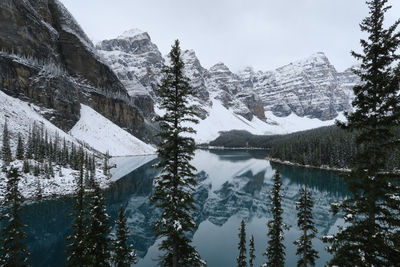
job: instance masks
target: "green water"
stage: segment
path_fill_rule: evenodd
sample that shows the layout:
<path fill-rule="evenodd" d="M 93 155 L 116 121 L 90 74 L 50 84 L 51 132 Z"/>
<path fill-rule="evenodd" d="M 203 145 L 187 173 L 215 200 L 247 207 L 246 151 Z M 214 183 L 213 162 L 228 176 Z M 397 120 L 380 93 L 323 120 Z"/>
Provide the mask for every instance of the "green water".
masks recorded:
<path fill-rule="evenodd" d="M 285 234 L 285 240 L 287 259 L 286 266 L 296 266 L 297 259 L 293 242 L 300 234 L 297 228 L 295 203 L 299 197 L 299 189 L 304 185 L 312 191 L 315 204 L 314 217 L 319 237 L 334 230 L 341 220 L 329 213 L 329 203 L 346 198 L 346 189 L 341 179 L 333 172 L 274 164 L 263 159 L 267 154 L 263 151 L 251 151 L 219 150 L 209 151 L 197 150 L 193 163 L 198 170 L 199 186 L 195 195 L 197 210 L 194 215 L 195 219 L 199 226 L 193 237 L 193 243 L 210 267 L 236 266 L 238 230 L 242 217 L 247 223 L 247 238 L 254 234 L 256 250 L 256 266 L 260 266 L 266 259 L 262 254 L 265 250 L 267 242 L 267 232 L 266 223 L 271 217 L 268 211 L 269 206 L 268 195 L 272 184 L 271 179 L 277 167 L 281 172 L 285 197 L 282 204 L 284 209 L 284 222 L 292 227 Z M 135 170 L 115 183 L 106 193 L 108 214 L 114 222 L 120 205 L 125 206 L 130 230 L 132 235 L 131 240 L 139 256 L 139 266 L 156 266 L 154 259 L 158 257 L 157 244 L 151 229 L 159 214 L 147 200 L 152 191 L 152 179 L 158 172 L 150 167 L 156 161 L 154 160 Z M 65 266 L 65 238 L 69 232 L 70 219 L 66 216 L 71 211 L 72 200 L 67 198 L 43 201 L 24 207 L 23 219 L 29 226 L 27 245 L 31 253 L 31 265 L 36 266 Z M 317 238 L 313 245 L 318 249 L 320 258 L 315 265 L 322 266 L 331 257 L 323 249 L 324 245 Z"/>

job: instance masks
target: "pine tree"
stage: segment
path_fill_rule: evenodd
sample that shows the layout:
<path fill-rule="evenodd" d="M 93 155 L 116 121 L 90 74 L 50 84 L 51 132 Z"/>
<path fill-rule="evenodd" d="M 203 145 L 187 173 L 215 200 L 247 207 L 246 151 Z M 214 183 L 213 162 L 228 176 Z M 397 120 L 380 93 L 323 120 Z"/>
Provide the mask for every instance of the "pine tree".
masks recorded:
<path fill-rule="evenodd" d="M 49 168 L 47 163 L 44 163 L 44 173 L 46 178 L 49 179 L 50 179 L 50 177 Z"/>
<path fill-rule="evenodd" d="M 22 138 L 19 132 L 18 136 L 18 140 L 16 152 L 16 158 L 20 160 L 22 160 L 24 157 L 24 146 Z"/>
<path fill-rule="evenodd" d="M 5 224 L 1 230 L 0 249 L 0 266 L 28 266 L 27 262 L 29 254 L 24 244 L 24 241 L 26 237 L 24 230 L 27 226 L 22 223 L 20 215 L 22 209 L 23 197 L 18 188 L 18 186 L 20 175 L 16 168 L 10 168 L 7 174 L 8 179 L 4 199 L 2 205 L 5 209 L 7 213 L 3 216 L 5 219 Z"/>
<path fill-rule="evenodd" d="M 126 224 L 126 220 L 125 213 L 123 206 L 121 206 L 120 209 L 118 219 L 116 222 L 116 238 L 113 242 L 113 254 L 112 261 L 116 267 L 128 267 L 132 264 L 137 264 L 137 257 L 135 251 L 132 246 L 128 246 L 127 242 L 129 237 L 129 230 Z"/>
<path fill-rule="evenodd" d="M 61 161 L 62 166 L 66 167 L 66 166 L 68 163 L 69 153 L 65 138 L 63 140 L 63 148 L 61 154 L 62 155 L 61 158 L 62 158 Z"/>
<path fill-rule="evenodd" d="M 34 176 L 39 176 L 40 172 L 40 169 L 38 164 L 35 164 L 34 171 Z"/>
<path fill-rule="evenodd" d="M 240 267 L 245 267 L 247 266 L 246 257 L 246 236 L 245 223 L 243 219 L 241 222 L 241 226 L 239 229 L 240 231 L 238 237 L 239 235 L 239 241 L 238 245 L 239 255 L 237 258 L 237 266 Z"/>
<path fill-rule="evenodd" d="M 93 181 L 92 186 L 92 193 L 89 205 L 89 211 L 87 223 L 87 252 L 89 256 L 91 266 L 96 266 L 100 267 L 105 266 L 110 266 L 110 249 L 111 241 L 109 237 L 110 232 L 111 228 L 109 225 L 109 217 L 106 212 L 106 207 L 102 191 L 97 183 Z"/>
<path fill-rule="evenodd" d="M 297 266 L 307 267 L 308 266 L 315 266 L 315 259 L 318 258 L 318 253 L 312 246 L 312 239 L 316 237 L 317 230 L 314 226 L 313 217 L 312 213 L 313 203 L 310 192 L 305 188 L 300 189 L 300 199 L 296 204 L 296 208 L 298 211 L 298 227 L 302 232 L 302 236 L 293 243 L 298 247 L 296 255 L 302 255 L 298 262 Z"/>
<path fill-rule="evenodd" d="M 31 159 L 33 158 L 34 148 L 32 128 L 30 128 L 28 136 L 27 147 L 25 154 L 25 156 L 27 159 Z"/>
<path fill-rule="evenodd" d="M 387 0 L 371 0 L 366 2 L 370 10 L 369 15 L 360 24 L 361 30 L 368 34 L 368 39 L 360 41 L 364 52 L 360 53 L 352 52 L 353 56 L 362 62 L 360 68 L 354 72 L 362 79 L 360 85 L 354 87 L 355 98 L 353 102 L 354 112 L 347 115 L 347 123 L 338 124 L 349 131 L 357 131 L 356 141 L 361 147 L 356 156 L 351 173 L 345 176 L 345 180 L 352 196 L 341 203 L 332 204 L 332 208 L 335 213 L 341 210 L 347 223 L 346 227 L 340 227 L 338 233 L 331 237 L 326 237 L 325 241 L 332 243 L 327 249 L 334 254 L 328 265 L 351 266 L 393 266 L 400 262 L 400 248 L 399 244 L 400 228 L 400 174 L 394 170 L 386 167 L 386 163 L 399 145 L 398 137 L 393 134 L 393 127 L 400 125 L 399 83 L 400 75 L 399 55 L 396 54 L 400 44 L 400 34 L 397 30 L 400 20 L 397 21 L 387 29 L 383 28 L 385 13 L 391 6 L 387 6 Z"/>
<path fill-rule="evenodd" d="M 8 128 L 7 119 L 4 124 L 3 131 L 3 140 L 2 153 L 2 157 L 4 164 L 4 166 L 8 166 L 12 160 L 12 156 L 10 146 L 10 140 Z"/>
<path fill-rule="evenodd" d="M 55 174 L 54 175 L 54 170 L 52 162 L 49 160 L 48 165 L 49 165 L 48 172 L 49 170 L 49 175 L 54 178 Z"/>
<path fill-rule="evenodd" d="M 109 168 L 108 163 L 110 156 L 109 157 L 109 152 L 107 151 L 104 158 L 103 170 L 103 174 L 105 175 L 109 174 L 108 173 Z"/>
<path fill-rule="evenodd" d="M 170 65 L 163 68 L 164 77 L 157 92 L 161 99 L 160 107 L 166 111 L 164 115 L 156 118 L 160 123 L 160 132 L 158 136 L 163 140 L 158 144 L 157 153 L 161 161 L 155 166 L 161 170 L 161 174 L 156 179 L 156 186 L 151 199 L 162 212 L 161 218 L 157 222 L 154 228 L 156 236 L 163 239 L 159 248 L 165 253 L 160 260 L 160 266 L 203 266 L 205 263 L 190 242 L 188 235 L 193 232 L 197 227 L 190 213 L 195 209 L 192 194 L 197 184 L 194 173 L 195 169 L 189 162 L 194 156 L 195 144 L 193 138 L 187 136 L 187 133 L 195 133 L 192 127 L 184 126 L 188 123 L 197 123 L 195 109 L 189 105 L 189 98 L 195 94 L 194 90 L 190 87 L 188 78 L 183 73 L 184 64 L 181 57 L 181 52 L 178 39 L 176 40 L 169 55 Z"/>
<path fill-rule="evenodd" d="M 249 267 L 253 267 L 254 266 L 254 262 L 256 257 L 255 255 L 255 251 L 254 236 L 252 235 L 249 242 Z"/>
<path fill-rule="evenodd" d="M 73 217 L 73 221 L 71 227 L 73 232 L 66 238 L 67 244 L 67 251 L 68 255 L 67 260 L 67 266 L 75 267 L 78 266 L 88 266 L 89 262 L 87 242 L 86 235 L 86 229 L 85 225 L 86 221 L 86 214 L 84 202 L 85 192 L 83 182 L 83 169 L 81 169 L 79 177 L 77 181 L 77 185 L 75 195 L 75 200 L 72 213 L 69 216 Z"/>
<path fill-rule="evenodd" d="M 23 163 L 23 172 L 25 173 L 29 173 L 30 171 L 30 165 L 28 160 L 26 158 Z"/>
<path fill-rule="evenodd" d="M 43 196 L 43 192 L 39 176 L 36 180 L 36 198 L 37 200 L 41 200 Z"/>
<path fill-rule="evenodd" d="M 283 243 L 284 237 L 283 229 L 288 227 L 283 223 L 282 215 L 283 211 L 281 206 L 281 202 L 282 198 L 281 191 L 282 181 L 281 183 L 279 171 L 277 169 L 273 179 L 274 183 L 270 196 L 271 204 L 270 211 L 273 217 L 268 223 L 267 225 L 269 229 L 268 234 L 270 239 L 268 242 L 268 246 L 264 254 L 268 259 L 266 263 L 263 266 L 283 267 L 285 260 L 285 247 Z"/>

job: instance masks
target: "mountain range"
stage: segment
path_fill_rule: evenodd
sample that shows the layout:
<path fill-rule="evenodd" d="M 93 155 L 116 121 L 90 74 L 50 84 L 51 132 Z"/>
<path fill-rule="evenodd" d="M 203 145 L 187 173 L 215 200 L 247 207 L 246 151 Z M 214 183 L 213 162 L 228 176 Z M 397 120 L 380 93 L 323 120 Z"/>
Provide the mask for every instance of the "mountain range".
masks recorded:
<path fill-rule="evenodd" d="M 0 90 L 10 96 L 36 105 L 44 118 L 65 132 L 71 131 L 81 118 L 84 110 L 92 110 L 125 131 L 148 143 L 156 142 L 153 136 L 157 131 L 157 125 L 154 121 L 155 115 L 163 113 L 158 107 L 159 99 L 156 89 L 161 79 L 163 65 L 168 63 L 167 57 L 162 54 L 148 33 L 135 29 L 127 31 L 113 39 L 102 41 L 94 45 L 67 9 L 57 0 L 2 0 L 0 6 Z M 208 142 L 218 137 L 220 131 L 239 130 L 246 130 L 254 134 L 280 134 L 332 124 L 343 112 L 351 109 L 352 87 L 360 81 L 349 69 L 343 72 L 338 72 L 323 53 L 318 52 L 305 59 L 297 61 L 271 71 L 258 71 L 248 67 L 236 73 L 231 71 L 224 63 L 218 63 L 208 69 L 204 68 L 193 50 L 183 50 L 182 55 L 185 66 L 185 71 L 198 95 L 191 100 L 197 107 L 201 118 L 200 123 L 193 127 L 199 132 L 195 137 L 197 143 Z M 99 132 L 90 132 L 91 127 L 86 127 L 86 136 L 95 135 Z"/>

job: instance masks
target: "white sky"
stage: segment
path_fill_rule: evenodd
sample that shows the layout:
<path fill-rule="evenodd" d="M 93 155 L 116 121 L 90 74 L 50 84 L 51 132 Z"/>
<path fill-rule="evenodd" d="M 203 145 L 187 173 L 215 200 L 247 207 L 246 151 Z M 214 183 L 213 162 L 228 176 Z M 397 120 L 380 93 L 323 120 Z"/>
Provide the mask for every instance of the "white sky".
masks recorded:
<path fill-rule="evenodd" d="M 252 66 L 257 70 L 270 70 L 320 51 L 325 53 L 336 68 L 341 71 L 355 63 L 350 54 L 350 50 L 359 50 L 359 40 L 362 36 L 358 25 L 368 13 L 364 0 L 111 0 L 60 0 L 66 6 L 83 28 L 91 39 L 98 40 L 114 38 L 126 30 L 136 28 L 147 31 L 162 53 L 166 54 L 175 39 L 179 38 L 183 49 L 194 49 L 203 66 L 208 68 L 221 60 L 234 71 L 241 69 L 246 66 Z M 392 8 L 387 15 L 387 23 L 393 23 L 400 15 L 400 0 L 391 0 Z"/>

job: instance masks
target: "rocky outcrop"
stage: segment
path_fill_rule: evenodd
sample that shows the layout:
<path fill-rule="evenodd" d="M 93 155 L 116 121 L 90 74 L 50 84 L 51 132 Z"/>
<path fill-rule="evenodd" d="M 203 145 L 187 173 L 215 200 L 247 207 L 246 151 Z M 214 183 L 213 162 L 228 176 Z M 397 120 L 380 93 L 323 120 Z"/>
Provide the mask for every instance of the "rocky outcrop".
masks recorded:
<path fill-rule="evenodd" d="M 225 107 L 249 120 L 255 116 L 265 121 L 265 111 L 272 111 L 275 116 L 283 117 L 294 113 L 301 117 L 317 118 L 323 120 L 330 120 L 336 117 L 339 112 L 351 110 L 350 103 L 353 97 L 352 89 L 355 84 L 359 83 L 359 79 L 349 69 L 342 73 L 338 72 L 323 53 L 319 52 L 305 59 L 294 62 L 272 71 L 255 71 L 250 67 L 246 68 L 238 73 L 234 73 L 223 63 L 216 64 L 207 70 L 201 64 L 193 50 L 186 50 L 181 53 L 185 66 L 185 73 L 190 79 L 191 85 L 197 92 L 197 97 L 193 100 L 199 104 L 199 110 L 204 120 L 208 115 L 207 109 L 212 105 L 212 99 L 215 98 L 221 101 Z M 149 95 L 156 103 L 158 99 L 154 90 L 161 77 L 161 70 L 164 60 L 156 45 L 152 43 L 150 37 L 147 33 L 137 30 L 131 30 L 114 39 L 100 42 L 97 47 L 106 60 L 112 67 L 127 88 L 130 95 Z"/>
<path fill-rule="evenodd" d="M 11 95 L 36 104 L 42 107 L 47 117 L 56 125 L 67 132 L 79 119 L 80 103 L 87 104 L 112 121 L 142 139 L 150 138 L 151 129 L 144 116 L 150 116 L 154 113 L 153 102 L 147 97 L 140 97 L 136 98 L 129 96 L 124 86 L 108 65 L 104 63 L 89 39 L 72 16 L 58 0 L 2 0 L 0 6 L 0 89 Z"/>
<path fill-rule="evenodd" d="M 217 99 L 220 99 L 226 108 L 232 108 L 235 113 L 241 115 L 251 121 L 254 115 L 263 120 L 265 119 L 264 108 L 261 101 L 252 88 L 244 88 L 238 75 L 232 73 L 226 65 L 222 63 L 218 63 L 209 69 L 208 83 L 208 88 L 215 95 Z"/>
<path fill-rule="evenodd" d="M 202 103 L 206 104 L 210 104 L 210 94 L 207 87 L 207 80 L 208 72 L 201 64 L 196 55 L 194 50 L 185 50 L 182 54 L 182 59 L 185 64 L 185 73 L 190 80 L 191 87 L 197 92 L 197 97 Z"/>
<path fill-rule="evenodd" d="M 349 110 L 352 95 L 349 93 L 354 85 L 360 81 L 348 71 L 339 74 L 323 53 L 312 54 L 309 58 L 294 62 L 272 71 L 262 72 L 261 71 L 255 72 L 252 68 L 247 68 L 239 73 L 242 84 L 245 88 L 252 89 L 260 96 L 265 109 L 270 110 L 277 116 L 287 116 L 293 112 L 297 115 L 302 117 L 306 116 L 323 120 L 329 120 L 335 118 L 339 112 Z"/>
<path fill-rule="evenodd" d="M 156 89 L 161 77 L 161 71 L 164 61 L 164 59 L 157 47 L 152 41 L 148 33 L 135 29 L 127 31 L 115 39 L 101 41 L 96 46 L 99 52 L 105 59 L 127 88 L 129 94 L 133 96 L 138 95 L 149 95 L 153 97 L 156 95 L 154 91 Z"/>
<path fill-rule="evenodd" d="M 161 71 L 163 64 L 167 61 L 162 56 L 156 45 L 152 42 L 148 33 L 135 29 L 124 33 L 116 38 L 99 42 L 96 46 L 99 52 L 113 69 L 128 90 L 128 93 L 132 96 L 145 95 L 151 97 L 154 102 L 158 102 L 156 90 L 162 76 Z M 185 64 L 185 74 L 190 80 L 190 84 L 197 94 L 193 101 L 197 105 L 197 109 L 201 119 L 205 119 L 208 115 L 208 109 L 212 104 L 212 98 L 216 97 L 222 101 L 227 108 L 232 108 L 234 112 L 250 120 L 255 116 L 264 119 L 264 109 L 260 99 L 252 90 L 248 91 L 244 91 L 237 76 L 230 71 L 224 64 L 218 64 L 209 70 L 205 69 L 201 64 L 193 50 L 186 50 L 182 52 L 182 59 Z"/>

